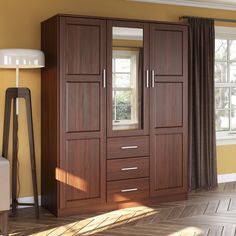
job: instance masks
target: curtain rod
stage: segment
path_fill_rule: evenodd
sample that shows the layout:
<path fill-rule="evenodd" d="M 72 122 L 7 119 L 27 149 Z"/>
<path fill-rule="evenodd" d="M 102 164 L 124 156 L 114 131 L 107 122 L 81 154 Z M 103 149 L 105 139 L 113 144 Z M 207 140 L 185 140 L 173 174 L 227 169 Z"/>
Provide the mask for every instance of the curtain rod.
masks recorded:
<path fill-rule="evenodd" d="M 236 23 L 236 20 L 232 19 L 218 18 L 212 18 L 198 17 L 194 17 L 193 15 L 193 18 L 202 18 L 216 21 L 227 22 Z M 180 20 L 185 19 L 191 18 L 191 16 L 183 16 L 179 18 Z"/>

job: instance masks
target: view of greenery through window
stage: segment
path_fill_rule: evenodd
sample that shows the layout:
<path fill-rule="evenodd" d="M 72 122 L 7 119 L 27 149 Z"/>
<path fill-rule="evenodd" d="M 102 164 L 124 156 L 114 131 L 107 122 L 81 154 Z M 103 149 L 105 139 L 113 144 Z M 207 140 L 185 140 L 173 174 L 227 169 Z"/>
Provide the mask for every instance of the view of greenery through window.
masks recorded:
<path fill-rule="evenodd" d="M 221 132 L 231 132 L 229 131 L 236 132 L 236 40 L 216 39 L 215 42 L 215 97 L 216 119 L 216 131 Z"/>

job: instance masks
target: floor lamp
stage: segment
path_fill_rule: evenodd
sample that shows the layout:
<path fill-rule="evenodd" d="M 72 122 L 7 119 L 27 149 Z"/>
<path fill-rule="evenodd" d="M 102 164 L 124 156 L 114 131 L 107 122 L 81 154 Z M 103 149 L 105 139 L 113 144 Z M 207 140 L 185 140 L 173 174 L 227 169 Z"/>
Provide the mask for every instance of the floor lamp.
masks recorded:
<path fill-rule="evenodd" d="M 44 53 L 38 50 L 26 49 L 0 49 L 0 68 L 12 69 L 16 69 L 16 87 L 7 89 L 5 97 L 5 109 L 4 118 L 3 137 L 2 156 L 8 159 L 8 153 L 9 137 L 10 127 L 11 105 L 13 100 L 13 145 L 12 168 L 12 216 L 16 215 L 18 205 L 33 205 L 35 208 L 35 212 L 37 219 L 39 216 L 39 209 L 38 198 L 37 183 L 36 172 L 35 153 L 34 138 L 32 117 L 32 113 L 31 94 L 29 88 L 23 88 L 19 87 L 19 70 L 22 69 L 39 68 L 44 67 Z M 29 143 L 30 149 L 30 154 L 31 170 L 33 187 L 34 199 L 34 204 L 24 203 L 19 203 L 17 199 L 17 177 L 18 147 L 18 123 L 19 107 L 18 100 L 23 99 L 25 100 L 27 116 L 28 132 Z"/>

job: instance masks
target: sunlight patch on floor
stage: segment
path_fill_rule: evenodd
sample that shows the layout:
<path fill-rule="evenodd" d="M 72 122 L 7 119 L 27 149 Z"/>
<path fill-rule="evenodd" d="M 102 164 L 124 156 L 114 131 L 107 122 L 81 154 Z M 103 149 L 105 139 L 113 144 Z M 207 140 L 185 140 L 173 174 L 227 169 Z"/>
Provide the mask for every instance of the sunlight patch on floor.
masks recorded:
<path fill-rule="evenodd" d="M 119 226 L 119 227 L 124 226 L 129 223 L 131 223 L 144 218 L 151 216 L 155 214 L 158 215 L 159 211 L 153 209 L 145 206 L 139 206 L 141 207 L 136 207 L 123 209 L 99 214 L 98 216 L 89 217 L 79 221 L 71 222 L 65 225 L 61 226 L 56 225 L 48 230 L 46 230 L 39 232 L 33 232 L 35 233 L 32 235 L 43 236 L 45 235 L 50 236 L 66 235 L 67 236 L 74 235 L 77 233 L 85 235 L 91 235 L 100 232 Z"/>

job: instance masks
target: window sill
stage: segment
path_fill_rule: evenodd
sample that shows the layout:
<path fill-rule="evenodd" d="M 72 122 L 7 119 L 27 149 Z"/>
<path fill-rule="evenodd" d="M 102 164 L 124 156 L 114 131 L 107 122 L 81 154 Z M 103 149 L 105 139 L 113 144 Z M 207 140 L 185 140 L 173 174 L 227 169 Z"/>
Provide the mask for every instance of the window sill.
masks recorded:
<path fill-rule="evenodd" d="M 236 146 L 236 135 L 227 135 L 223 136 L 220 136 L 216 137 L 216 142 L 217 146 L 229 145 L 233 145 L 234 143 Z"/>

